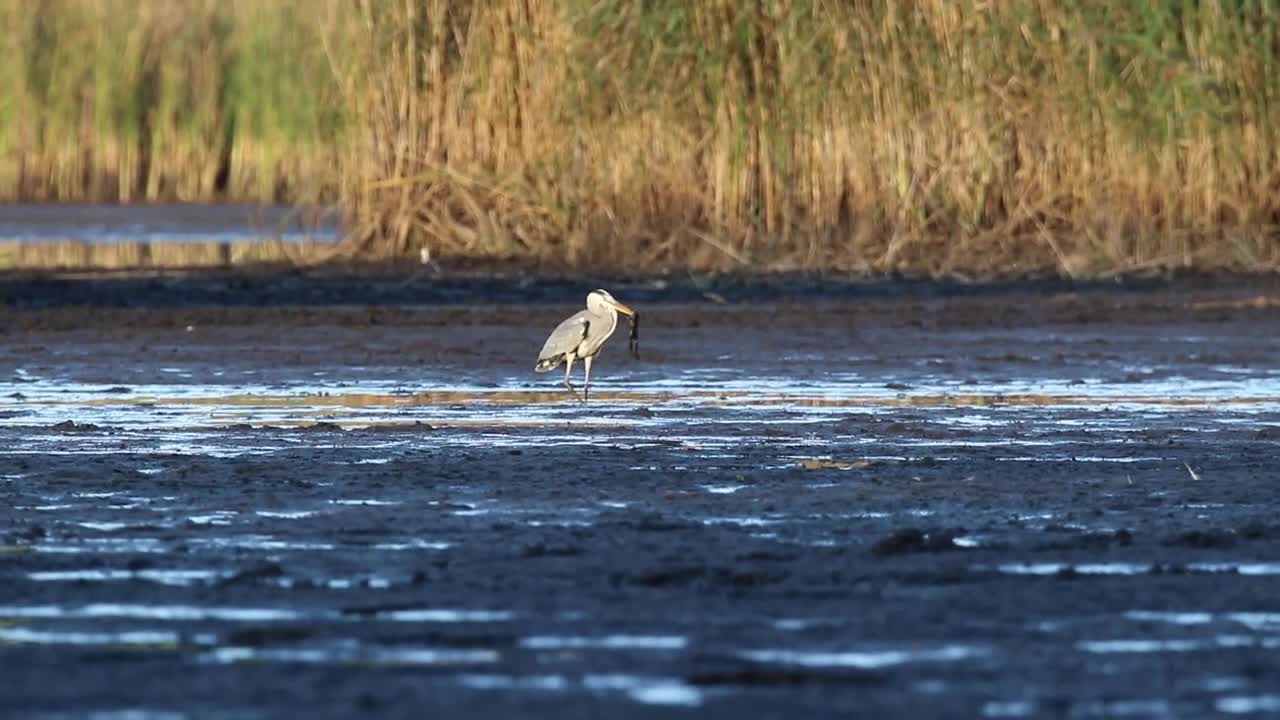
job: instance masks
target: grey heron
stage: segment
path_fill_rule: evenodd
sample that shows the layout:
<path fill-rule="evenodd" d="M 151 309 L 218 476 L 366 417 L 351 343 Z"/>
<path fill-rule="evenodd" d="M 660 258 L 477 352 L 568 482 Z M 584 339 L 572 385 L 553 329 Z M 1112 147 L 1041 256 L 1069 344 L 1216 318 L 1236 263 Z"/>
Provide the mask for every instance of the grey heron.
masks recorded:
<path fill-rule="evenodd" d="M 575 361 L 582 358 L 585 366 L 584 384 L 582 399 L 585 403 L 589 393 L 590 375 L 593 359 L 617 327 L 619 311 L 632 319 L 631 350 L 635 353 L 638 323 L 636 312 L 617 300 L 608 292 L 598 288 L 587 295 L 585 310 L 581 310 L 563 321 L 554 329 L 544 344 L 535 367 L 535 372 L 547 372 L 564 363 L 566 367 L 563 385 L 576 397 L 577 393 L 570 379 L 572 369 Z"/>

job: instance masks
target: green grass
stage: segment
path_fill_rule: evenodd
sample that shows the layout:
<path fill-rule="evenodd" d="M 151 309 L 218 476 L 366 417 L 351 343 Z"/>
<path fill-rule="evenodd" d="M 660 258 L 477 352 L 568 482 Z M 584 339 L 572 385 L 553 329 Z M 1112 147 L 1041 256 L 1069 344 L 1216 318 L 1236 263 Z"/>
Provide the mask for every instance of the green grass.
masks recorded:
<path fill-rule="evenodd" d="M 345 120 L 320 39 L 323 23 L 336 21 L 337 2 L 268 2 L 193 0 L 175 4 L 150 0 L 52 0 L 38 3 L 0 0 L 0 142 L 0 195 L 7 199 L 116 201 L 313 200 L 335 193 L 334 167 Z"/>

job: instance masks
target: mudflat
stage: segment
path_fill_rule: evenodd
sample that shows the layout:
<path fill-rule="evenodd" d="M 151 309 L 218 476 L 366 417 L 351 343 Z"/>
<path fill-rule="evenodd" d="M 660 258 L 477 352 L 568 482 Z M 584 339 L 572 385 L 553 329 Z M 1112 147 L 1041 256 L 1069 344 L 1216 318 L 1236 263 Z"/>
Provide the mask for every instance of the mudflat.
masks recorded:
<path fill-rule="evenodd" d="M 204 274 L 139 278 L 11 276 L 0 281 L 0 699 L 6 716 L 69 717 L 128 711 L 151 717 L 651 716 L 1172 717 L 1280 712 L 1280 520 L 1275 499 L 1280 463 L 1280 285 L 1271 280 L 1209 279 L 1085 285 L 1052 282 L 983 286 L 815 281 L 524 281 L 496 278 Z M 627 356 L 625 329 L 608 343 L 593 372 L 592 402 L 582 405 L 531 367 L 545 334 L 598 283 L 643 314 L 639 360 Z"/>

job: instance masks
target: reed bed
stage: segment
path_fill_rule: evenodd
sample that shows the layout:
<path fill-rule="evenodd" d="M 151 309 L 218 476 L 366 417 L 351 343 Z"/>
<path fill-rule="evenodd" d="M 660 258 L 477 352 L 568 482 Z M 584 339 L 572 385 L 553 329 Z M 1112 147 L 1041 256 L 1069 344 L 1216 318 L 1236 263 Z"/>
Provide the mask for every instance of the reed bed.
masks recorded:
<path fill-rule="evenodd" d="M 1274 270 L 1280 267 L 1280 88 L 1278 0 L 1080 3 L 1057 0 L 724 0 L 635 2 L 631 0 L 299 0 L 163 3 L 156 0 L 0 0 L 0 50 L 17 62 L 0 66 L 0 196 L 28 199 L 338 200 L 350 231 L 343 258 L 415 255 L 525 258 L 533 262 L 618 269 L 810 269 L 984 276 L 1054 271 L 1079 277 L 1164 268 Z"/>
<path fill-rule="evenodd" d="M 0 243 L 0 271 L 19 270 L 170 270 L 273 266 L 286 267 L 323 258 L 329 250 L 318 242 L 293 243 L 267 239 L 229 242 L 216 240 L 94 243 L 72 240 L 46 241 L 30 243 Z"/>
<path fill-rule="evenodd" d="M 324 23 L 339 22 L 337 2 L 224 0 L 41 0 L 0 0 L 0 171 L 0 196 L 7 200 L 129 202 L 248 200 L 267 202 L 315 201 L 335 197 L 334 162 L 345 119 L 319 38 Z"/>

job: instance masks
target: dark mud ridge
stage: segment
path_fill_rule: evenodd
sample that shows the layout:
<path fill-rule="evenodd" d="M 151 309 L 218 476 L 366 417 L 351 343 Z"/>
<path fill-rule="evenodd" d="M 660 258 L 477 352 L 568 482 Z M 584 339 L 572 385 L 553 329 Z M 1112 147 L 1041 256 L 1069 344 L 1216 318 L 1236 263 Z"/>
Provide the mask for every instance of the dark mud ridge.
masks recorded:
<path fill-rule="evenodd" d="M 806 273 L 748 274 L 708 274 L 674 273 L 662 275 L 622 276 L 612 272 L 557 272 L 499 265 L 473 270 L 460 268 L 449 272 L 399 263 L 350 267 L 213 269 L 184 271 L 126 272 L 97 271 L 75 272 L 33 271 L 0 274 L 0 302 L 17 309 L 75 306 L 168 308 L 206 306 L 312 306 L 366 304 L 398 305 L 578 303 L 589 289 L 605 286 L 637 303 L 765 303 L 791 301 L 980 297 L 995 298 L 1032 294 L 1141 292 L 1146 293 L 1235 292 L 1280 293 L 1280 276 L 1231 276 L 1191 273 L 1176 275 L 1131 276 L 1094 280 L 1051 277 L 972 282 L 892 278 L 865 278 Z"/>

